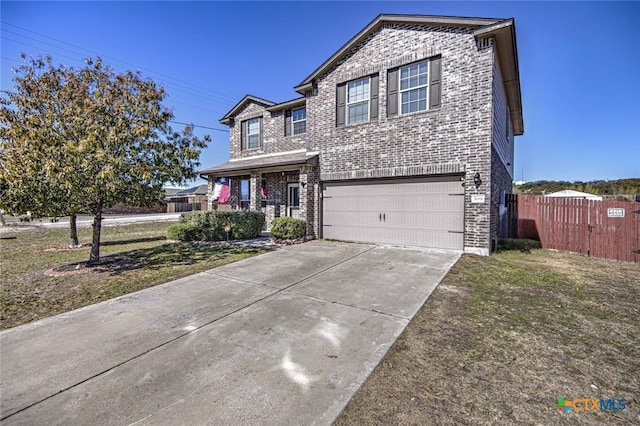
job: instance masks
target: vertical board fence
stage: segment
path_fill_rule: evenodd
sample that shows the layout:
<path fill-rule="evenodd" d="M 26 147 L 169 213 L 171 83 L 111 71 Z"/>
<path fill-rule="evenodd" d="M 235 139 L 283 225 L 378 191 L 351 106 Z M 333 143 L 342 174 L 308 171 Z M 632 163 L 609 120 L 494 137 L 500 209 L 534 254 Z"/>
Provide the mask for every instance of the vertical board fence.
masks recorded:
<path fill-rule="evenodd" d="M 506 200 L 508 231 L 509 237 L 539 240 L 543 248 L 563 250 L 585 254 L 593 257 L 640 263 L 640 202 L 598 201 L 582 199 L 554 198 L 532 195 L 508 194 Z"/>

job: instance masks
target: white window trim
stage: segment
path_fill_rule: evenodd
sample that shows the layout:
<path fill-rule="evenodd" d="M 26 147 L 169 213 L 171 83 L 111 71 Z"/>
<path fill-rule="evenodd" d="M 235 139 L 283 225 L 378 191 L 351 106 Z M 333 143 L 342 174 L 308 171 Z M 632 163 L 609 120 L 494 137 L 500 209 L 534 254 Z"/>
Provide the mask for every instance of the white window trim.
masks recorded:
<path fill-rule="evenodd" d="M 247 126 L 246 133 L 247 140 L 246 143 L 246 149 L 249 150 L 254 149 L 258 149 L 261 147 L 261 143 L 260 122 L 261 118 L 257 116 L 257 118 L 248 119 L 246 122 L 246 128 Z M 258 146 L 252 147 L 250 145 L 250 137 L 257 135 L 258 137 Z M 249 123 L 253 121 L 257 121 L 258 125 L 257 126 L 257 131 L 252 133 L 250 132 L 250 128 Z"/>
<path fill-rule="evenodd" d="M 415 114 L 424 112 L 429 110 L 430 95 L 429 84 L 429 79 L 431 78 L 430 71 L 430 62 L 428 59 L 401 66 L 398 70 L 398 116 Z M 401 89 L 402 75 L 402 69 L 421 63 L 421 62 L 425 62 L 427 67 L 427 80 L 426 84 L 413 87 L 406 89 Z M 426 90 L 426 106 L 424 110 L 421 110 L 404 113 L 402 111 L 402 97 L 403 93 L 409 92 L 415 90 L 417 90 L 424 87 Z"/>
<path fill-rule="evenodd" d="M 307 114 L 306 107 L 299 107 L 301 108 L 296 108 L 291 110 L 291 118 L 292 122 L 291 127 L 291 133 L 292 135 L 296 135 L 306 133 L 306 128 Z M 302 109 L 306 110 L 305 111 L 305 119 L 295 120 L 294 121 L 295 111 L 301 110 Z M 295 123 L 299 123 L 301 122 L 305 122 L 305 131 L 303 132 L 296 133 L 295 128 Z"/>
<path fill-rule="evenodd" d="M 371 91 L 371 80 L 370 75 L 366 77 L 353 80 L 346 83 L 345 92 L 345 125 L 355 125 L 370 122 L 370 113 Z M 361 100 L 349 103 L 349 84 L 364 80 L 367 80 L 368 86 L 367 98 L 365 100 Z M 349 119 L 349 107 L 355 105 L 362 103 L 366 103 L 367 112 L 367 116 L 366 120 L 357 122 L 352 124 Z"/>

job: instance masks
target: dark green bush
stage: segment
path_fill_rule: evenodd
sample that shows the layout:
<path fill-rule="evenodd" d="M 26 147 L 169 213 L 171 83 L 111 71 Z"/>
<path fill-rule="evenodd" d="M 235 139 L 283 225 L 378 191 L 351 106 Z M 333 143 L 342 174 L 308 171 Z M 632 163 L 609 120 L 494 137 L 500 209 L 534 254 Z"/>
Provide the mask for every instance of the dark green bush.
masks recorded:
<path fill-rule="evenodd" d="M 529 252 L 533 249 L 538 249 L 542 248 L 540 242 L 538 241 L 527 239 L 517 239 L 508 238 L 504 239 L 498 239 L 498 251 L 504 251 L 515 250 L 523 252 Z"/>
<path fill-rule="evenodd" d="M 172 239 L 178 239 L 184 241 L 221 241 L 226 240 L 227 236 L 224 230 L 225 225 L 229 225 L 231 228 L 229 235 L 229 239 L 245 239 L 258 237 L 263 229 L 265 217 L 262 212 L 231 211 L 205 211 L 201 212 L 195 212 L 185 213 L 181 215 L 179 223 L 170 227 L 167 233 L 167 238 Z"/>
<path fill-rule="evenodd" d="M 167 239 L 171 240 L 190 241 L 194 240 L 196 228 L 191 225 L 182 223 L 177 223 L 169 227 L 167 231 Z"/>
<path fill-rule="evenodd" d="M 306 234 L 306 222 L 301 219 L 297 219 L 289 217 L 282 217 L 273 219 L 272 224 L 271 233 L 272 237 L 279 239 L 296 239 L 304 237 Z"/>

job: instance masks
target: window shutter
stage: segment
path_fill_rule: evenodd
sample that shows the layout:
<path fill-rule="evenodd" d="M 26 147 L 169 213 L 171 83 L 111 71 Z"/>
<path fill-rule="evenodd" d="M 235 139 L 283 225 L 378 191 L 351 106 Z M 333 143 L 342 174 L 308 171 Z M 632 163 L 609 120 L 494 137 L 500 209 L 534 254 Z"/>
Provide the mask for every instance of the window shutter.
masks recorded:
<path fill-rule="evenodd" d="M 247 121 L 242 121 L 241 124 L 241 150 L 246 150 L 247 148 Z"/>
<path fill-rule="evenodd" d="M 441 97 L 441 57 L 436 57 L 430 61 L 430 69 L 429 104 L 429 108 L 435 108 L 440 107 Z"/>
<path fill-rule="evenodd" d="M 259 148 L 262 148 L 263 144 L 263 119 L 261 116 L 259 119 Z"/>
<path fill-rule="evenodd" d="M 378 120 L 378 112 L 379 106 L 378 108 L 379 88 L 379 75 L 377 74 L 370 77 L 370 120 Z"/>
<path fill-rule="evenodd" d="M 389 117 L 398 115 L 398 75 L 399 69 L 395 69 L 393 70 L 389 70 L 387 76 L 387 116 Z"/>
<path fill-rule="evenodd" d="M 337 86 L 336 99 L 336 126 L 345 126 L 345 115 L 346 93 L 346 84 L 342 84 Z"/>
<path fill-rule="evenodd" d="M 285 113 L 285 119 L 284 117 L 285 125 L 285 136 L 288 136 L 292 134 L 292 110 L 286 110 Z"/>

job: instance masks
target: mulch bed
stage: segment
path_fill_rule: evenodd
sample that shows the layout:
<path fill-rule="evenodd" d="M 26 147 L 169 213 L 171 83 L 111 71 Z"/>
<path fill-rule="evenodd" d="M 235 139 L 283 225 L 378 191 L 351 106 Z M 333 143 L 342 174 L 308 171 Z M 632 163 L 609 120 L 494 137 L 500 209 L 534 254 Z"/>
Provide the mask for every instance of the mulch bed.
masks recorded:
<path fill-rule="evenodd" d="M 126 265 L 130 264 L 132 258 L 124 257 L 105 257 L 97 263 L 92 265 L 88 265 L 87 262 L 81 262 L 63 265 L 45 270 L 43 275 L 52 276 L 63 276 L 81 274 L 93 272 L 111 272 L 116 271 L 122 268 Z"/>
<path fill-rule="evenodd" d="M 271 242 L 283 245 L 292 245 L 305 243 L 310 241 L 314 239 L 313 237 L 309 237 L 307 236 L 302 238 L 296 239 L 283 239 L 271 238 Z"/>

